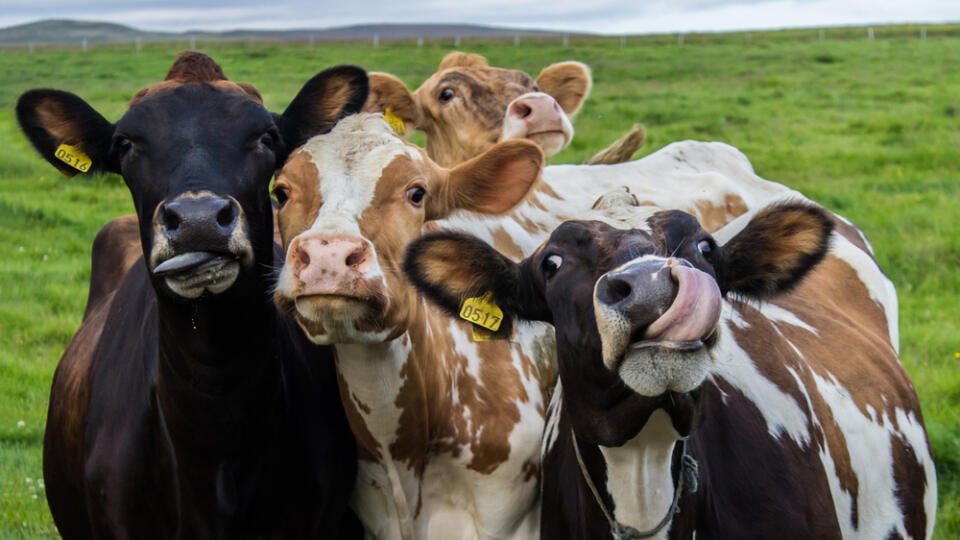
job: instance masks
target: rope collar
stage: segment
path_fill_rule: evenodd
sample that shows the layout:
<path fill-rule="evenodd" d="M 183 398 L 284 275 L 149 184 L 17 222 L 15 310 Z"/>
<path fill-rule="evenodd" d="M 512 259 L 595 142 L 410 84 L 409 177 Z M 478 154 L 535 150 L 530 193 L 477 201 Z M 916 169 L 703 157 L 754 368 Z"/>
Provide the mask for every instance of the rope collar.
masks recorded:
<path fill-rule="evenodd" d="M 672 502 L 666 514 L 654 528 L 646 531 L 639 531 L 631 526 L 623 524 L 617 521 L 606 507 L 583 461 L 576 436 L 571 427 L 571 435 L 574 448 L 581 474 L 610 526 L 611 533 L 614 540 L 626 540 L 648 538 L 652 537 L 665 528 L 679 510 L 679 500 L 686 481 L 692 494 L 698 490 L 698 462 L 685 451 L 685 440 L 679 441 L 681 452 L 681 470 L 679 476 L 675 481 L 675 488 Z"/>

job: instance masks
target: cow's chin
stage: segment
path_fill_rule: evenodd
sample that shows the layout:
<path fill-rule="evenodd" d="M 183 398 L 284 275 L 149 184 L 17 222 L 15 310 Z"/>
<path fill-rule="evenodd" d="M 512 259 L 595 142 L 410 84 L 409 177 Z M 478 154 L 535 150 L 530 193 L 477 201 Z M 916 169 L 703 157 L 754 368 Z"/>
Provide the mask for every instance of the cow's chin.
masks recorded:
<path fill-rule="evenodd" d="M 566 147 L 570 141 L 568 134 L 562 131 L 545 131 L 526 135 L 526 138 L 534 142 L 540 146 L 546 156 L 549 157 L 558 153 Z"/>
<path fill-rule="evenodd" d="M 294 301 L 294 318 L 306 335 L 312 342 L 320 345 L 378 343 L 388 340 L 393 333 L 393 328 L 385 319 L 386 305 L 382 301 L 339 295 L 309 295 L 297 297 Z"/>
<path fill-rule="evenodd" d="M 640 342 L 631 344 L 624 353 L 616 373 L 630 389 L 643 396 L 650 397 L 659 396 L 667 392 L 682 393 L 690 392 L 700 386 L 706 378 L 712 365 L 712 361 L 708 346 L 701 340 L 685 342 Z"/>

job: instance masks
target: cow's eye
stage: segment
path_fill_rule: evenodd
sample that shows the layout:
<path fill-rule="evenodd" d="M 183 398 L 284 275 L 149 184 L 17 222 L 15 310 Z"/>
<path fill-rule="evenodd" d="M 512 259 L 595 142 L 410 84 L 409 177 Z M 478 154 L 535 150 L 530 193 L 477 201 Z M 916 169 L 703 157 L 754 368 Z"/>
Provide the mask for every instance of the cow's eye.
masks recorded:
<path fill-rule="evenodd" d="M 276 143 L 276 135 L 270 131 L 264 133 L 260 136 L 259 143 L 264 146 L 270 149 L 273 149 Z"/>
<path fill-rule="evenodd" d="M 562 265 L 563 261 L 562 256 L 554 254 L 544 258 L 541 266 L 545 279 L 549 279 L 554 276 Z"/>
<path fill-rule="evenodd" d="M 132 141 L 125 137 L 120 136 L 114 139 L 114 144 L 118 152 L 121 156 L 124 155 L 132 149 L 133 145 Z"/>
<path fill-rule="evenodd" d="M 290 192 L 289 188 L 283 185 L 276 185 L 272 192 L 274 197 L 281 208 L 285 205 L 289 198 Z"/>
<path fill-rule="evenodd" d="M 448 102 L 456 96 L 456 92 L 453 88 L 449 87 L 443 87 L 438 94 L 438 98 L 441 103 L 445 103 Z"/>
<path fill-rule="evenodd" d="M 698 250 L 704 258 L 709 258 L 713 252 L 715 247 L 713 241 L 709 239 L 704 239 L 699 242 L 697 246 Z"/>
<path fill-rule="evenodd" d="M 426 190 L 421 186 L 415 186 L 407 189 L 405 193 L 407 200 L 414 206 L 418 208 L 422 206 L 424 198 L 426 194 Z"/>

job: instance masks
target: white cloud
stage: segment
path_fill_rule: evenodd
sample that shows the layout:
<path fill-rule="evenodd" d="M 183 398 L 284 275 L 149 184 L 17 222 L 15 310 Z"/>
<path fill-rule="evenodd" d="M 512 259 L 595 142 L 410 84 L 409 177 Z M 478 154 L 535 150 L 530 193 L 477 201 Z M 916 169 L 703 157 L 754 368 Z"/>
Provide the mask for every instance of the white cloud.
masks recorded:
<path fill-rule="evenodd" d="M 94 4 L 49 0 L 17 1 L 0 12 L 0 27 L 47 18 L 52 12 L 56 17 L 114 22 L 145 30 L 181 31 L 191 29 L 224 30 L 236 29 L 321 28 L 370 23 L 460 23 L 620 34 L 710 30 L 752 29 L 908 22 L 937 22 L 960 21 L 960 2 L 953 0 L 732 0 L 555 0 L 477 0 L 467 3 L 457 0 L 366 0 L 334 3 L 315 0 L 234 0 L 227 7 L 219 0 L 101 0 Z"/>

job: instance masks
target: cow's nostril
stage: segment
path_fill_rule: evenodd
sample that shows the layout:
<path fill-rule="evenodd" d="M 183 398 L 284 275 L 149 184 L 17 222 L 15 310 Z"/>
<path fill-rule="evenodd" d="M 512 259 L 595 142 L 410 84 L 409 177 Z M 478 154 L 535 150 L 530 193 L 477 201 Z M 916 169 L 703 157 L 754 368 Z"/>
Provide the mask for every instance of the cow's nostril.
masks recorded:
<path fill-rule="evenodd" d="M 630 296 L 633 290 L 631 286 L 625 279 L 613 278 L 609 276 L 605 276 L 603 282 L 598 290 L 598 296 L 601 301 L 608 305 L 614 305 L 620 302 Z"/>
<path fill-rule="evenodd" d="M 303 268 L 309 266 L 311 259 L 307 251 L 298 244 L 295 249 L 294 252 L 296 266 Z"/>
<path fill-rule="evenodd" d="M 365 254 L 363 249 L 357 249 L 348 255 L 345 261 L 346 266 L 349 268 L 356 268 L 365 261 Z"/>
<path fill-rule="evenodd" d="M 166 231 L 174 231 L 179 228 L 181 221 L 180 216 L 166 205 L 161 208 L 160 215 L 161 224 Z"/>
<path fill-rule="evenodd" d="M 220 210 L 218 212 L 216 216 L 217 223 L 222 227 L 227 227 L 235 222 L 237 215 L 234 206 L 231 201 L 225 201 L 226 205 Z"/>
<path fill-rule="evenodd" d="M 514 114 L 521 119 L 526 118 L 533 112 L 531 107 L 525 104 L 519 102 L 514 104 L 513 109 Z"/>

